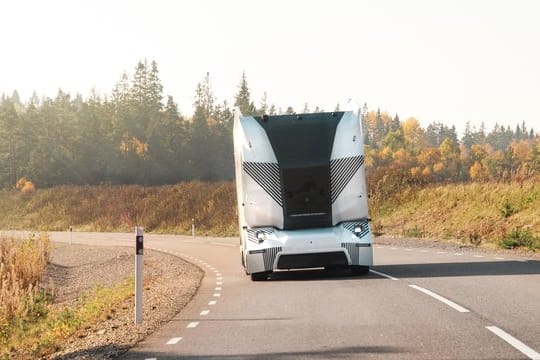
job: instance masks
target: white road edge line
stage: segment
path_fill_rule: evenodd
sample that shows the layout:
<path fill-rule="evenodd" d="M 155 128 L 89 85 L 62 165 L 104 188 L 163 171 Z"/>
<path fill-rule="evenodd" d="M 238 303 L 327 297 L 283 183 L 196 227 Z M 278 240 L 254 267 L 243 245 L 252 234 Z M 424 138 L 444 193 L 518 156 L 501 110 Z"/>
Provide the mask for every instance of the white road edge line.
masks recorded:
<path fill-rule="evenodd" d="M 467 313 L 470 311 L 469 310 L 459 305 L 448 299 L 429 290 L 416 285 L 409 285 L 409 287 L 411 287 L 432 297 L 442 302 L 451 307 L 459 312 L 463 313 Z"/>
<path fill-rule="evenodd" d="M 392 280 L 396 281 L 400 279 L 394 277 L 377 271 L 371 269 L 369 270 L 370 272 L 375 274 L 389 279 Z"/>
<path fill-rule="evenodd" d="M 537 352 L 517 339 L 496 326 L 486 326 L 486 330 L 487 329 L 511 345 L 529 358 L 536 360 L 540 360 L 540 353 Z"/>
<path fill-rule="evenodd" d="M 173 337 L 175 338 L 171 338 L 169 341 L 168 340 L 166 344 L 168 345 L 172 345 L 177 344 L 181 339 L 182 341 L 182 337 Z"/>
<path fill-rule="evenodd" d="M 157 358 L 147 358 L 144 360 L 157 360 Z"/>
<path fill-rule="evenodd" d="M 187 328 L 194 328 L 198 326 L 199 324 L 199 322 L 193 322 L 189 323 L 186 327 Z"/>
<path fill-rule="evenodd" d="M 231 247 L 235 247 L 238 245 L 226 243 L 216 242 L 211 242 L 211 244 L 221 246 Z"/>

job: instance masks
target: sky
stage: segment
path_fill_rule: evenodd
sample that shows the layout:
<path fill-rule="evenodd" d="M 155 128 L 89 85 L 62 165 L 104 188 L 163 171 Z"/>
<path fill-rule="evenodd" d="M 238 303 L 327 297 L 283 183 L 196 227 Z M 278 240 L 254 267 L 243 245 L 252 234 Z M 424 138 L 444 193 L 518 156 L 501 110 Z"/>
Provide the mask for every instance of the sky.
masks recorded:
<path fill-rule="evenodd" d="M 161 0 L 2 0 L 0 16 L 0 92 L 9 95 L 16 89 L 23 101 L 27 101 L 34 90 L 40 96 L 54 97 L 59 88 L 66 92 L 88 96 L 93 88 L 98 94 L 109 94 L 123 72 L 132 74 L 139 60 L 156 60 L 165 94 L 173 96 L 183 114 L 192 115 L 195 87 L 209 71 L 214 94 L 218 101 L 232 102 L 242 75 L 245 70 L 252 98 L 257 106 L 265 91 L 269 102 L 283 109 L 290 105 L 300 113 L 307 102 L 312 111 L 316 105 L 326 110 L 333 110 L 337 103 L 344 105 L 348 99 L 394 115 L 398 113 L 401 120 L 414 116 L 424 126 L 432 122 L 441 122 L 462 131 L 467 121 L 476 126 L 484 122 L 489 131 L 495 123 L 514 126 L 523 121 L 540 131 L 540 1 L 474 1 L 416 1 L 384 0 L 380 1 L 222 0 L 173 1 Z"/>

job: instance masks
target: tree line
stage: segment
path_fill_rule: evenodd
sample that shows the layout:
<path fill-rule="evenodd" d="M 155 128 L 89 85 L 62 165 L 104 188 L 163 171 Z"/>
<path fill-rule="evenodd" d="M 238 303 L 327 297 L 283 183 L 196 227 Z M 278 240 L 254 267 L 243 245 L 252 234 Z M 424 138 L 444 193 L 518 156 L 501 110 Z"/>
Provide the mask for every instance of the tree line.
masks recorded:
<path fill-rule="evenodd" d="M 232 107 L 237 105 L 243 114 L 267 114 L 296 113 L 290 105 L 284 110 L 268 103 L 266 93 L 257 105 L 252 100 L 245 72 L 240 80 L 232 106 L 227 101 L 219 102 L 213 94 L 208 73 L 195 88 L 193 116 L 189 117 L 182 116 L 173 97 L 164 95 L 157 64 L 145 61 L 139 61 L 132 74 L 123 73 L 110 94 L 102 95 L 93 92 L 88 98 L 59 91 L 54 98 L 33 96 L 24 104 L 15 90 L 11 96 L 2 95 L 0 101 L 0 187 L 11 188 L 22 178 L 29 179 L 39 187 L 48 187 L 65 184 L 128 184 L 161 185 L 193 180 L 216 181 L 233 179 Z M 454 128 L 435 122 L 423 129 L 414 117 L 401 121 L 398 115 L 392 116 L 385 112 L 368 110 L 365 103 L 362 109 L 367 172 L 370 190 L 391 189 L 404 184 L 421 184 L 445 181 L 475 181 L 504 180 L 534 176 L 540 172 L 540 141 L 533 129 L 529 129 L 523 121 L 514 128 L 497 124 L 489 133 L 483 125 L 477 128 L 468 124 L 460 140 Z M 301 112 L 311 112 L 307 104 Z M 322 111 L 318 106 L 312 112 Z"/>

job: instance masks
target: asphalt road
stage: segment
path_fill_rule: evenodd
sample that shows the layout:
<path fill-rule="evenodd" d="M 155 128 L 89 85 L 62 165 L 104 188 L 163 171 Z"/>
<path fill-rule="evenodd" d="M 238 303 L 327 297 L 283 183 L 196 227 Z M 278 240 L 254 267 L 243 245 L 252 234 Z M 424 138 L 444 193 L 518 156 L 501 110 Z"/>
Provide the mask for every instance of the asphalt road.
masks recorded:
<path fill-rule="evenodd" d="M 372 359 L 540 359 L 540 261 L 534 259 L 501 257 L 497 254 L 468 252 L 459 253 L 431 248 L 409 248 L 375 245 L 374 250 L 375 267 L 370 275 L 352 277 L 345 271 L 306 270 L 275 273 L 267 282 L 253 282 L 241 271 L 238 239 L 156 235 L 145 235 L 145 247 L 175 254 L 201 267 L 206 273 L 201 288 L 188 306 L 171 321 L 124 355 L 121 359 L 298 359 L 307 358 Z M 135 245 L 133 234 L 73 233 L 73 243 Z M 54 241 L 69 241 L 68 233 L 52 233 Z"/>

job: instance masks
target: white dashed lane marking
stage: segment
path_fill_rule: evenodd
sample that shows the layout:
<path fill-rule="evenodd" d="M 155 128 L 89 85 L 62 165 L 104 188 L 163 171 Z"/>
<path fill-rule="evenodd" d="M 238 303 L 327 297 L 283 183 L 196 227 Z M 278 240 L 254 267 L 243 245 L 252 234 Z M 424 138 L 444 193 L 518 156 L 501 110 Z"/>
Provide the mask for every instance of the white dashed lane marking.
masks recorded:
<path fill-rule="evenodd" d="M 166 344 L 168 345 L 172 345 L 177 344 L 181 339 L 182 341 L 182 337 L 173 337 L 175 338 L 171 338 L 169 341 L 168 340 Z"/>
<path fill-rule="evenodd" d="M 487 326 L 486 328 L 493 333 L 511 345 L 529 358 L 536 360 L 540 360 L 540 354 L 519 340 L 507 333 L 503 330 L 495 326 Z"/>
<path fill-rule="evenodd" d="M 219 293 L 214 293 L 214 295 L 212 296 L 216 297 L 220 297 L 221 294 Z"/>
<path fill-rule="evenodd" d="M 200 315 L 202 316 L 206 316 L 208 315 L 210 311 L 208 310 L 205 310 L 201 311 Z"/>
<path fill-rule="evenodd" d="M 221 287 L 217 287 L 216 286 L 215 291 L 220 291 L 223 289 Z"/>
<path fill-rule="evenodd" d="M 211 306 L 216 305 L 217 301 L 213 300 L 211 301 L 209 301 L 208 305 Z"/>
<path fill-rule="evenodd" d="M 198 326 L 199 324 L 199 322 L 193 322 L 189 323 L 186 327 L 187 328 L 194 328 Z"/>
<path fill-rule="evenodd" d="M 482 258 L 485 256 L 481 255 L 473 255 L 473 257 L 478 258 Z"/>
<path fill-rule="evenodd" d="M 224 283 L 222 281 L 218 281 L 217 280 L 216 285 L 221 285 Z"/>
<path fill-rule="evenodd" d="M 459 305 L 448 299 L 429 290 L 416 285 L 409 285 L 409 287 L 413 288 L 442 302 L 451 307 L 459 312 L 463 313 L 467 313 L 470 311 L 469 310 Z"/>
<path fill-rule="evenodd" d="M 217 277 L 216 280 L 221 281 L 223 280 L 223 277 Z"/>

